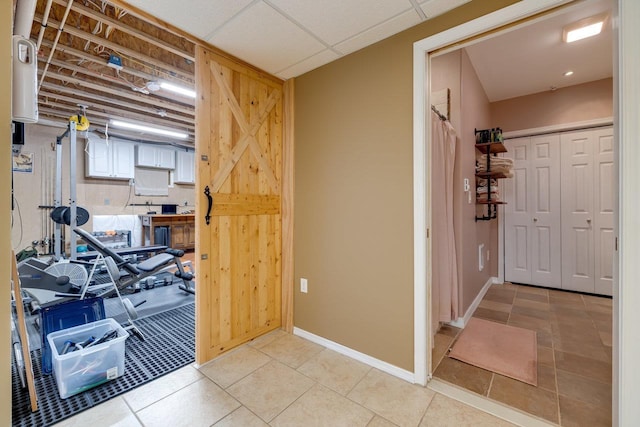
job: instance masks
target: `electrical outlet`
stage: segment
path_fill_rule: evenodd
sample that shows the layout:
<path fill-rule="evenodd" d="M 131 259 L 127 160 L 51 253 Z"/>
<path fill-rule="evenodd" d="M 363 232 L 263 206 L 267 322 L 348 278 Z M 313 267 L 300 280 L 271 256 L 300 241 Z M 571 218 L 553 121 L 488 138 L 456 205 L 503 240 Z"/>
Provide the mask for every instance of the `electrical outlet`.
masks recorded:
<path fill-rule="evenodd" d="M 479 271 L 482 271 L 484 268 L 484 259 L 483 254 L 484 248 L 484 244 L 480 244 L 478 248 L 478 254 L 479 266 L 478 264 Z"/>
<path fill-rule="evenodd" d="M 300 291 L 303 293 L 307 293 L 308 291 L 308 280 L 305 278 L 301 278 L 300 281 Z"/>

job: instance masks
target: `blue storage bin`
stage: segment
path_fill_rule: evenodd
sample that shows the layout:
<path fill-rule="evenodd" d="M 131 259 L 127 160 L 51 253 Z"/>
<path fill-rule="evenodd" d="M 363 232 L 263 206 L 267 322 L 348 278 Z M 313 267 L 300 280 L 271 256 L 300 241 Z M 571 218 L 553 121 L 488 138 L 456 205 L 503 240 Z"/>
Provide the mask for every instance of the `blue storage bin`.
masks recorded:
<path fill-rule="evenodd" d="M 105 319 L 106 319 L 103 299 L 99 297 L 68 301 L 54 305 L 41 308 L 40 319 L 42 343 L 42 374 L 51 374 L 52 370 L 52 352 L 47 339 L 47 335 L 53 332 Z"/>

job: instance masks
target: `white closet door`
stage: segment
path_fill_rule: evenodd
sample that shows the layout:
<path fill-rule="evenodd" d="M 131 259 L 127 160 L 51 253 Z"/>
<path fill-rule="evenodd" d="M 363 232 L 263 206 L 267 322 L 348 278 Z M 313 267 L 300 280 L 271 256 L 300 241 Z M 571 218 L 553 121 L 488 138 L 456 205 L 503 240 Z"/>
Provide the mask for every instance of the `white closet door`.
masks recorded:
<path fill-rule="evenodd" d="M 506 140 L 505 144 L 508 154 L 514 161 L 514 178 L 503 180 L 504 201 L 506 201 L 505 210 L 505 281 L 531 284 L 532 270 L 532 265 L 530 249 L 530 233 L 531 219 L 529 194 L 530 142 L 530 137 Z"/>
<path fill-rule="evenodd" d="M 560 180 L 560 138 L 558 134 L 551 134 L 531 138 L 530 147 L 530 162 L 529 171 L 532 188 L 529 192 L 530 211 L 532 216 L 530 225 L 531 235 L 530 241 L 531 261 L 532 271 L 531 284 L 549 287 L 560 288 L 562 277 L 561 247 Z"/>
<path fill-rule="evenodd" d="M 559 134 L 555 134 L 524 138 L 513 139 L 506 142 L 508 153 L 514 160 L 514 178 L 504 180 L 506 206 L 505 207 L 505 280 L 514 282 L 549 287 L 560 288 L 562 267 L 561 260 L 560 195 L 560 155 Z"/>
<path fill-rule="evenodd" d="M 572 290 L 587 292 L 594 292 L 594 264 L 593 213 L 594 175 L 593 149 L 596 143 L 593 131 L 589 130 L 561 134 L 562 163 L 562 186 L 561 190 L 562 198 L 562 257 L 563 261 L 562 288 Z"/>
<path fill-rule="evenodd" d="M 602 129 L 594 130 L 594 155 L 595 171 L 594 176 L 595 182 L 593 226 L 594 238 L 595 265 L 594 278 L 594 292 L 598 294 L 612 295 L 613 275 L 614 233 L 613 227 L 614 223 L 613 213 L 615 200 L 614 191 L 614 173 L 613 152 L 614 148 L 613 127 Z"/>

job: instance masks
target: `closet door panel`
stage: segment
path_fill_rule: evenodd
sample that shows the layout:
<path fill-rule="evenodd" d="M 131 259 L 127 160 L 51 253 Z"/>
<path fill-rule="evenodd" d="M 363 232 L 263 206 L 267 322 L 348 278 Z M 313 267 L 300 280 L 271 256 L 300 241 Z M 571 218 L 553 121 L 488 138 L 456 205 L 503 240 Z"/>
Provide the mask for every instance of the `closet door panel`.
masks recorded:
<path fill-rule="evenodd" d="M 531 255 L 530 232 L 531 216 L 529 210 L 529 179 L 530 137 L 509 140 L 505 142 L 508 152 L 513 155 L 514 165 L 514 178 L 503 180 L 504 198 L 507 202 L 505 206 L 505 280 L 517 283 L 531 283 Z"/>
<path fill-rule="evenodd" d="M 531 250 L 532 272 L 531 283 L 536 285 L 557 288 L 561 288 L 561 248 L 560 225 L 560 139 L 558 134 L 533 137 L 530 142 L 531 149 L 530 172 L 533 188 L 530 193 L 531 235 Z"/>
<path fill-rule="evenodd" d="M 562 184 L 561 188 L 562 200 L 562 258 L 563 262 L 562 281 L 562 288 L 572 290 L 587 292 L 594 292 L 594 267 L 593 212 L 594 174 L 593 155 L 594 139 L 591 131 L 580 131 L 562 134 L 561 139 L 562 161 Z"/>
<path fill-rule="evenodd" d="M 614 182 L 615 172 L 613 160 L 614 143 L 612 127 L 594 131 L 595 151 L 594 155 L 595 175 L 594 215 L 593 219 L 595 260 L 594 265 L 595 269 L 594 276 L 595 280 L 594 287 L 595 293 L 607 295 L 612 295 L 613 278 L 614 230 L 614 220 L 613 216 L 615 199 L 614 194 Z"/>

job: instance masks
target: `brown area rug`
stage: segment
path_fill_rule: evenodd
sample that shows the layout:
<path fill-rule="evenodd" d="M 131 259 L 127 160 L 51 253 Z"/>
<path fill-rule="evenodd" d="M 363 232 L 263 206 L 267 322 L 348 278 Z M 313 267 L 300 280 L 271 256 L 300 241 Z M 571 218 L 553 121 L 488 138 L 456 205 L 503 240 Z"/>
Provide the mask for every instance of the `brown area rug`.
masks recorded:
<path fill-rule="evenodd" d="M 537 337 L 535 331 L 507 325 L 472 317 L 459 336 L 448 356 L 473 365 L 532 385 L 537 386 Z"/>

